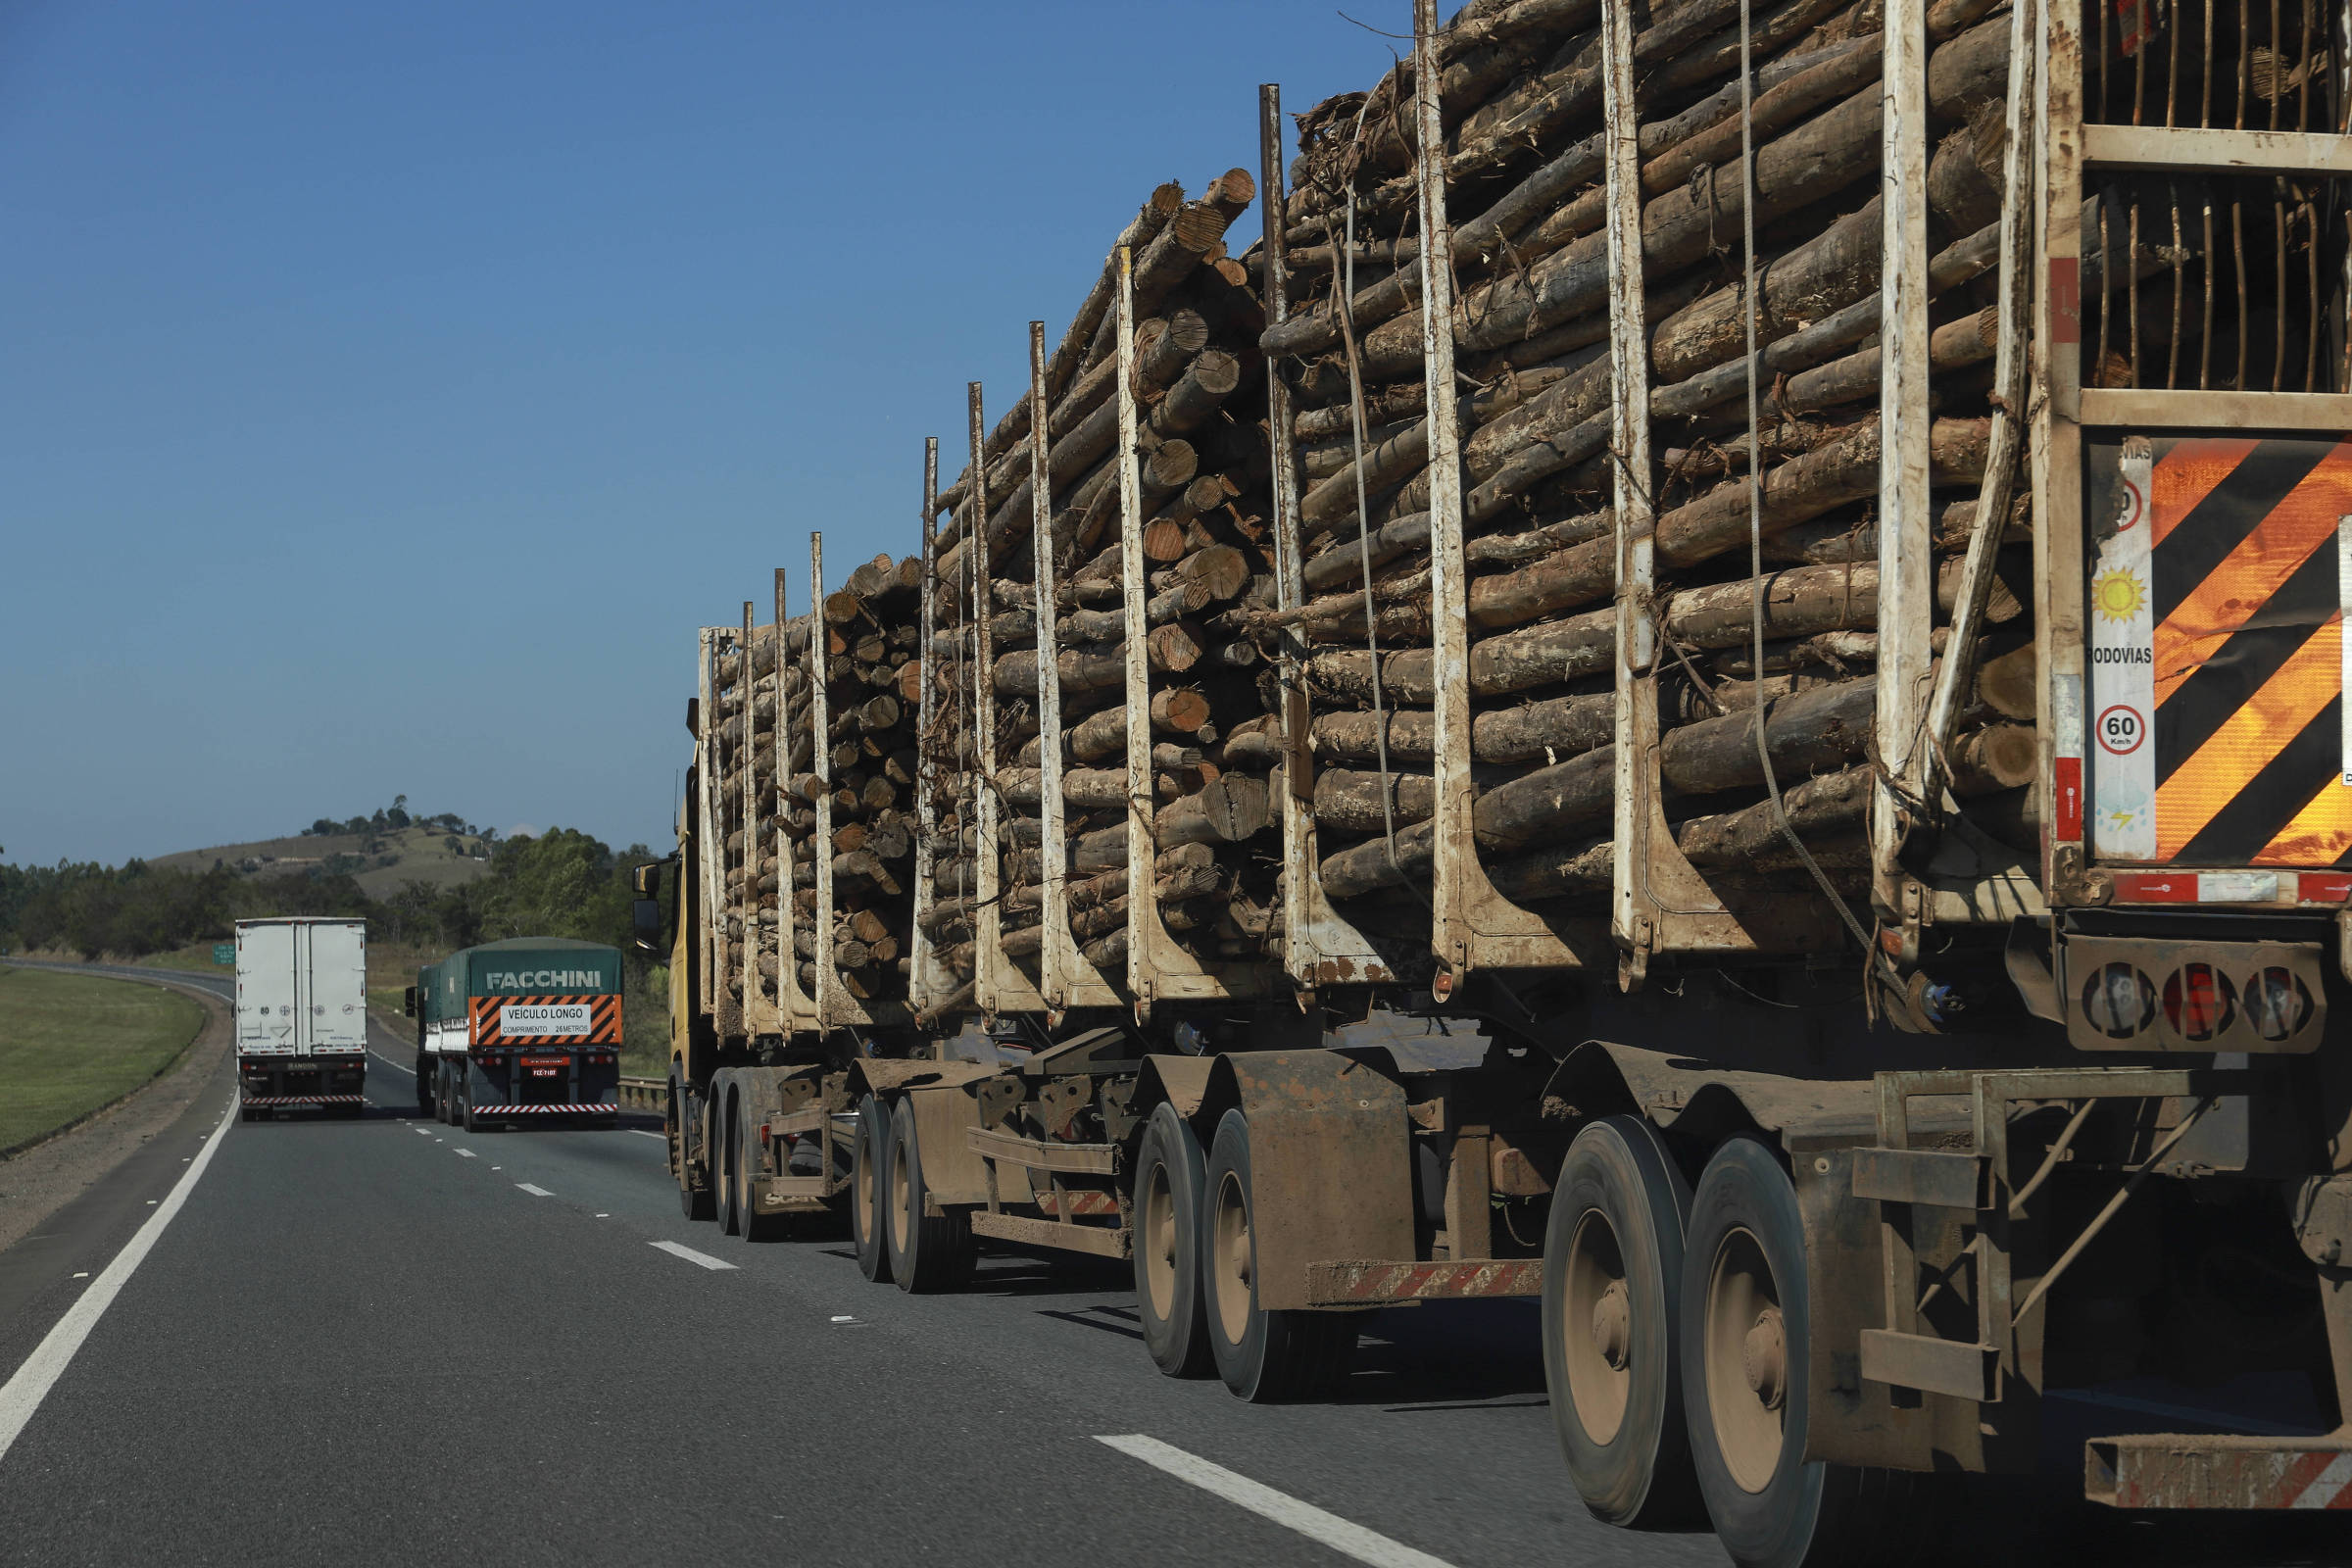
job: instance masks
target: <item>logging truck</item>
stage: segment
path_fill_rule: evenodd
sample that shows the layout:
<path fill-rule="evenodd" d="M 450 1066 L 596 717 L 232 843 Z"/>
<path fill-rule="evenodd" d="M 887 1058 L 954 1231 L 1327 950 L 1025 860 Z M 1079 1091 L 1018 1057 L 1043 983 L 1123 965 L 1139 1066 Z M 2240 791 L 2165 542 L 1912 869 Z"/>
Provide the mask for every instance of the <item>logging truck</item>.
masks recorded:
<path fill-rule="evenodd" d="M 967 466 L 946 488 L 926 448 L 919 556 L 864 564 L 830 591 L 812 539 L 808 607 L 702 629 L 673 904 L 669 1153 L 684 1211 L 751 1240 L 845 1211 L 864 1274 L 913 1292 L 955 1289 L 987 1244 L 1129 1258 L 1153 1361 L 1254 1400 L 1310 1396 L 1344 1375 L 1367 1310 L 1442 1298 L 1531 1297 L 1568 1476 L 1592 1512 L 1626 1526 L 1705 1518 L 1740 1564 L 1831 1561 L 1954 1472 L 2019 1473 L 2059 1442 L 2091 1498 L 2123 1508 L 2273 1508 L 2352 1502 L 2352 1048 L 2328 1041 L 2352 964 L 2352 720 L 2343 701 L 2352 423 L 2345 324 L 2346 11 L 1975 0 L 1689 0 L 1641 13 L 1609 0 L 1475 0 L 1445 25 L 1418 0 L 1412 54 L 1379 82 L 1300 115 L 1293 163 L 1275 88 L 1260 93 L 1258 168 L 1152 193 L 1057 343 L 1031 322 L 1029 384 L 992 425 L 970 387 Z M 1377 1016 L 1441 1019 L 1477 1050 L 1443 1063 L 1351 1029 Z M 2295 1396 L 2252 1420 L 2224 1394 L 2264 1380 Z M 1228 230 L 1254 204 L 1263 229 L 1237 254 Z"/>

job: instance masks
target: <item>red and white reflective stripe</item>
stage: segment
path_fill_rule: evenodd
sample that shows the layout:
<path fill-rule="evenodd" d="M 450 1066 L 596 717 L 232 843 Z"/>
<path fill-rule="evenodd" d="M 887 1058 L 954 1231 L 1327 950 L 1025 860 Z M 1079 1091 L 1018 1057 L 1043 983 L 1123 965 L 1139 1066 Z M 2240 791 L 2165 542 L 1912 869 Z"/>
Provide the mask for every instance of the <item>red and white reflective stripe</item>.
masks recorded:
<path fill-rule="evenodd" d="M 2117 872 L 2114 885 L 2114 898 L 2121 903 L 2177 903 L 2264 904 L 2279 902 L 2283 898 L 2309 897 L 2298 883 L 2291 893 L 2283 886 L 2280 872 L 2248 869 L 2244 871 L 2172 872 Z"/>
<path fill-rule="evenodd" d="M 1466 1260 L 1459 1262 L 1319 1262 L 1308 1265 L 1308 1298 L 1319 1304 L 1475 1297 L 1529 1297 L 1542 1295 L 1542 1260 Z"/>
<path fill-rule="evenodd" d="M 2326 1509 L 2352 1508 L 2352 1451 L 2304 1453 L 2288 1466 L 2282 1478 L 2281 1493 L 2294 1489 L 2282 1505 L 2290 1509 Z M 2321 1460 L 2328 1461 L 2305 1481 L 2300 1478 Z"/>
<path fill-rule="evenodd" d="M 1117 1195 L 1103 1192 L 1080 1191 L 1057 1195 L 1050 1193 L 1037 1195 L 1036 1200 L 1042 1213 L 1055 1217 L 1062 1212 L 1065 1200 L 1069 1215 L 1106 1215 L 1118 1212 Z"/>
<path fill-rule="evenodd" d="M 621 1108 L 615 1103 L 576 1103 L 572 1104 L 537 1103 L 494 1104 L 476 1104 L 472 1108 L 476 1116 L 513 1114 L 551 1113 L 613 1112 Z"/>
<path fill-rule="evenodd" d="M 243 1097 L 240 1105 L 289 1105 L 334 1103 L 364 1103 L 366 1099 L 361 1095 L 314 1095 L 260 1097 Z"/>

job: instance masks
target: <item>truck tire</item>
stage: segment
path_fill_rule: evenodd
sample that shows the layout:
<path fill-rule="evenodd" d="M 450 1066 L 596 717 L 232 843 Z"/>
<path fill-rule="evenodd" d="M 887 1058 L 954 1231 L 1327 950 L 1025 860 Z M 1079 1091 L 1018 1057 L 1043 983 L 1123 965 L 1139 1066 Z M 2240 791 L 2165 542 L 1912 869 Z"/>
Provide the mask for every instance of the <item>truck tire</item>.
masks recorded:
<path fill-rule="evenodd" d="M 480 1130 L 471 1097 L 472 1092 L 469 1077 L 464 1070 L 455 1074 L 458 1111 L 458 1118 L 464 1130 L 469 1134 Z"/>
<path fill-rule="evenodd" d="M 1722 1544 L 1740 1568 L 1818 1568 L 1881 1560 L 1889 1531 L 1916 1540 L 1917 1521 L 1903 1522 L 1914 1504 L 1912 1476 L 1803 1461 L 1809 1407 L 1809 1303 L 1802 1222 L 1793 1184 L 1775 1151 L 1755 1135 L 1741 1134 L 1725 1141 L 1710 1160 L 1691 1197 L 1681 1292 L 1684 1404 L 1697 1484 Z"/>
<path fill-rule="evenodd" d="M 858 1131 L 854 1145 L 850 1209 L 854 1244 L 860 1270 L 871 1283 L 886 1283 L 892 1279 L 890 1255 L 885 1237 L 887 1220 L 884 1214 L 891 1126 L 889 1110 L 876 1096 L 869 1093 L 859 1102 Z"/>
<path fill-rule="evenodd" d="M 430 1115 L 434 1109 L 433 1101 L 437 1074 L 427 1070 L 426 1058 L 419 1056 L 415 1077 L 416 1107 L 418 1116 Z"/>
<path fill-rule="evenodd" d="M 453 1078 L 448 1062 L 440 1062 L 436 1078 L 435 1101 L 435 1119 L 444 1124 L 452 1124 L 454 1096 Z"/>
<path fill-rule="evenodd" d="M 713 1094 L 719 1098 L 720 1107 L 714 1119 L 717 1135 L 711 1142 L 710 1157 L 717 1222 L 721 1235 L 738 1235 L 743 1211 L 737 1131 L 740 1120 L 739 1107 L 731 1085 L 714 1085 Z"/>
<path fill-rule="evenodd" d="M 1683 1409 L 1680 1348 L 1684 1234 L 1690 1200 L 1689 1187 L 1653 1127 L 1642 1117 L 1619 1114 L 1587 1125 L 1572 1144 L 1553 1193 L 1544 1255 L 1542 1329 L 1546 1383 L 1559 1440 L 1572 1479 L 1589 1511 L 1609 1524 L 1655 1529 L 1691 1520 L 1697 1500 Z"/>
<path fill-rule="evenodd" d="M 689 1133 L 698 1112 L 692 1088 L 673 1079 L 668 1104 L 668 1129 L 671 1145 L 674 1175 L 677 1183 L 683 1218 L 691 1222 L 708 1221 L 715 1216 L 714 1196 L 707 1184 L 698 1190 L 694 1180 L 695 1169 Z"/>
<path fill-rule="evenodd" d="M 1277 1402 L 1314 1396 L 1335 1385 L 1349 1369 L 1358 1334 L 1354 1314 L 1290 1309 L 1267 1309 L 1259 1307 L 1253 1232 L 1249 1122 L 1239 1108 L 1227 1111 L 1220 1119 L 1206 1162 L 1199 1238 L 1207 1333 L 1217 1370 L 1231 1393 L 1252 1402 Z"/>
<path fill-rule="evenodd" d="M 1200 1255 L 1200 1213 L 1202 1205 L 1205 1160 L 1195 1133 L 1173 1105 L 1162 1101 L 1148 1120 L 1139 1147 L 1135 1192 L 1134 1268 L 1140 1318 L 1148 1350 L 1164 1376 L 1200 1379 L 1214 1370 L 1214 1356 L 1208 1341 Z"/>
<path fill-rule="evenodd" d="M 903 1105 L 892 1118 L 890 1154 L 886 1163 L 888 1251 L 892 1277 L 903 1291 L 923 1295 L 956 1289 L 968 1280 L 976 1263 L 976 1245 L 966 1209 L 953 1209 L 935 1217 L 925 1213 L 927 1191 L 923 1178 L 916 1119 L 910 1106 Z"/>

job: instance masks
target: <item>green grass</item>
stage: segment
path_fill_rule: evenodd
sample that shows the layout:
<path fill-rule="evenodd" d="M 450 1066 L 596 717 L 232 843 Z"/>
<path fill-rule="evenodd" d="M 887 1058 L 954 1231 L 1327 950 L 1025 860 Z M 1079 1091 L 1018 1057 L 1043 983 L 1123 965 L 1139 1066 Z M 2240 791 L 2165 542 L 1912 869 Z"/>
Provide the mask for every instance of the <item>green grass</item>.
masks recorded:
<path fill-rule="evenodd" d="M 51 971 L 0 968 L 0 1079 L 9 1089 L 0 1099 L 0 1151 L 45 1136 L 112 1102 L 158 1075 L 193 1041 L 205 1018 L 201 1005 L 186 996 L 134 982 Z"/>

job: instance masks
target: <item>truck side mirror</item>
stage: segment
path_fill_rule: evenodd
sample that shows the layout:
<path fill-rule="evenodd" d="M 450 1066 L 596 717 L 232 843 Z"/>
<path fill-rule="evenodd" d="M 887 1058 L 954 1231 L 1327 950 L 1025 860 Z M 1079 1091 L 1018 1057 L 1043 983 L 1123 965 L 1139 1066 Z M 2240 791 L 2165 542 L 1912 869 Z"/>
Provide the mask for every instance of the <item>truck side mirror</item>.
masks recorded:
<path fill-rule="evenodd" d="M 637 948 L 650 953 L 660 951 L 660 939 L 662 922 L 661 906 L 652 899 L 635 900 L 632 906 L 632 921 Z"/>
<path fill-rule="evenodd" d="M 417 988 L 414 985 L 405 988 L 403 996 L 403 1015 L 412 1018 L 416 1017 L 418 1002 Z"/>
<path fill-rule="evenodd" d="M 631 874 L 632 887 L 639 900 L 651 900 L 657 898 L 662 861 L 652 861 L 635 867 Z"/>

